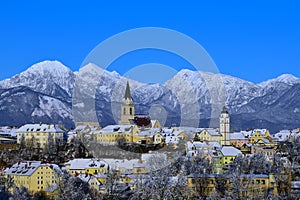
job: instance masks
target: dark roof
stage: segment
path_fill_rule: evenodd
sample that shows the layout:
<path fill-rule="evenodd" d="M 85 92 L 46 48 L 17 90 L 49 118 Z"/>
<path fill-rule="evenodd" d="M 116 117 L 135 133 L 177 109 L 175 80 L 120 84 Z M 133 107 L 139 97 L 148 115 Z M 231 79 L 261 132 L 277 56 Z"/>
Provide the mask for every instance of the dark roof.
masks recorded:
<path fill-rule="evenodd" d="M 131 95 L 130 90 L 129 82 L 127 81 L 126 89 L 124 98 L 127 99 L 127 98 L 131 99 Z"/>
<path fill-rule="evenodd" d="M 221 113 L 227 113 L 228 115 L 228 112 L 226 106 L 224 106 Z"/>
<path fill-rule="evenodd" d="M 146 115 L 135 115 L 134 118 L 134 124 L 140 127 L 150 127 L 151 123 L 151 119 L 150 116 Z"/>

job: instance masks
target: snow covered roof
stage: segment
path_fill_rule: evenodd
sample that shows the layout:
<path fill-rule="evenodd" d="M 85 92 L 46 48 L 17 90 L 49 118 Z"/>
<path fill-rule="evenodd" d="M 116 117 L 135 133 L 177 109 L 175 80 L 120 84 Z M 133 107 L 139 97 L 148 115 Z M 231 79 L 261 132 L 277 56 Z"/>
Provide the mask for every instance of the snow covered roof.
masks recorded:
<path fill-rule="evenodd" d="M 108 164 L 112 169 L 123 168 L 130 170 L 132 170 L 134 166 L 139 166 L 138 163 L 142 162 L 138 159 L 126 160 L 128 159 L 103 159 L 104 162 L 108 163 Z"/>
<path fill-rule="evenodd" d="M 221 146 L 219 142 L 208 142 L 207 144 L 212 147 L 221 148 Z"/>
<path fill-rule="evenodd" d="M 163 134 L 164 133 L 170 134 L 173 133 L 174 129 L 170 128 L 168 128 L 164 127 L 162 130 Z"/>
<path fill-rule="evenodd" d="M 159 135 L 160 133 L 158 128 L 152 128 L 150 129 L 149 129 L 142 131 L 137 134 L 140 136 L 152 136 L 158 133 Z"/>
<path fill-rule="evenodd" d="M 206 128 L 196 128 L 196 132 L 200 132 L 204 130 Z"/>
<path fill-rule="evenodd" d="M 64 164 L 66 165 L 70 165 L 70 170 L 83 170 L 87 168 L 108 168 L 108 164 L 106 162 L 93 159 L 74 159 Z"/>
<path fill-rule="evenodd" d="M 221 136 L 221 135 L 218 130 L 219 129 L 211 128 L 206 128 L 205 130 L 212 136 Z"/>
<path fill-rule="evenodd" d="M 257 131 L 258 132 L 262 135 L 264 136 L 267 132 L 267 129 L 254 129 L 253 132 L 254 135 Z"/>
<path fill-rule="evenodd" d="M 265 138 L 262 138 L 258 139 L 254 142 L 256 143 L 260 143 L 261 140 L 262 142 L 268 144 L 271 142 L 267 139 Z"/>
<path fill-rule="evenodd" d="M 9 135 L 13 137 L 17 136 L 17 132 L 18 128 L 11 127 L 5 126 L 6 127 L 1 127 L 0 130 L 0 135 Z"/>
<path fill-rule="evenodd" d="M 231 133 L 230 135 L 230 139 L 233 140 L 245 140 L 249 138 L 246 138 L 244 134 L 241 132 L 237 132 L 235 133 Z"/>
<path fill-rule="evenodd" d="M 90 180 L 91 176 L 87 173 L 85 174 L 77 174 L 79 175 L 75 176 L 84 182 L 88 182 Z"/>
<path fill-rule="evenodd" d="M 252 136 L 252 132 L 253 134 L 252 130 L 248 130 L 244 131 L 241 131 L 242 134 L 246 137 Z"/>
<path fill-rule="evenodd" d="M 211 157 L 217 158 L 221 157 L 221 155 L 220 151 L 212 150 L 210 150 L 209 153 Z"/>
<path fill-rule="evenodd" d="M 18 133 L 31 132 L 39 132 L 56 133 L 61 133 L 65 132 L 56 125 L 50 124 L 52 125 L 44 124 L 27 124 L 25 125 L 24 125 L 17 130 Z"/>
<path fill-rule="evenodd" d="M 42 163 L 41 161 L 22 161 L 24 162 L 19 162 L 13 165 L 11 168 L 7 169 L 5 173 L 9 175 L 29 176 L 30 176 L 40 167 L 49 167 L 59 173 L 61 173 L 61 171 L 59 167 L 55 164 L 51 164 L 47 163 L 43 164 Z"/>
<path fill-rule="evenodd" d="M 120 133 L 124 133 L 129 132 L 133 129 L 134 125 L 109 125 L 105 127 L 100 131 L 99 132 L 99 133 L 104 134 L 117 133 L 115 132 Z"/>
<path fill-rule="evenodd" d="M 84 125 L 79 125 L 81 126 L 77 126 L 75 129 L 75 131 L 81 131 L 85 129 L 87 127 Z"/>
<path fill-rule="evenodd" d="M 230 146 L 223 146 L 221 149 L 221 154 L 222 152 L 223 156 L 237 156 L 238 154 L 242 154 L 242 152 L 238 149 L 234 147 Z"/>

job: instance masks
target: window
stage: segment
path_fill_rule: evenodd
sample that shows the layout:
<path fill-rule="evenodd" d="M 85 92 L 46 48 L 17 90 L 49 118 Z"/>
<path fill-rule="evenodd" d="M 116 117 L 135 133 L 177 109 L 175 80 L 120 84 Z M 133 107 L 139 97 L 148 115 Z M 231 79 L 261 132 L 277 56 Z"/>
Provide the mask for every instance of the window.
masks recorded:
<path fill-rule="evenodd" d="M 130 108 L 130 115 L 132 115 L 132 108 Z"/>
<path fill-rule="evenodd" d="M 126 115 L 126 108 L 123 108 L 123 114 Z"/>

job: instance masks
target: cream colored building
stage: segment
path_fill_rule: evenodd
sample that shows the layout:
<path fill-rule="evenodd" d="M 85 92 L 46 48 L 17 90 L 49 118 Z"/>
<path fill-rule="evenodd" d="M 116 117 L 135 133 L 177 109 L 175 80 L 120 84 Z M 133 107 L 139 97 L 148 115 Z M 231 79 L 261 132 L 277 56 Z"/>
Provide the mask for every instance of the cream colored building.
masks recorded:
<path fill-rule="evenodd" d="M 102 143 L 110 144 L 114 144 L 118 142 L 118 140 L 122 140 L 125 142 L 136 142 L 140 139 L 139 138 L 137 134 L 139 131 L 138 127 L 135 125 L 111 125 L 104 127 L 104 128 L 95 134 L 97 142 Z"/>
<path fill-rule="evenodd" d="M 51 124 L 26 124 L 19 128 L 17 132 L 17 143 L 19 144 L 24 140 L 26 146 L 31 146 L 43 148 L 45 147 L 48 141 L 50 135 L 51 136 L 52 134 L 54 142 L 58 140 L 63 141 L 64 137 L 64 132 L 66 132 L 56 125 Z"/>
<path fill-rule="evenodd" d="M 25 161 L 23 162 L 19 162 L 15 164 L 5 172 L 5 175 L 7 180 L 7 186 L 9 191 L 13 192 L 13 188 L 12 185 L 21 188 L 22 186 L 28 189 L 29 193 L 32 194 L 39 192 L 43 192 L 47 191 L 49 187 L 54 187 L 58 183 L 60 176 L 62 172 L 58 166 L 54 164 L 45 163 L 44 165 L 41 161 Z"/>
<path fill-rule="evenodd" d="M 103 161 L 96 159 L 73 159 L 66 163 L 65 162 L 66 170 L 69 174 L 75 175 L 84 174 L 92 174 L 92 175 L 100 173 L 107 173 L 109 168 L 107 163 Z"/>

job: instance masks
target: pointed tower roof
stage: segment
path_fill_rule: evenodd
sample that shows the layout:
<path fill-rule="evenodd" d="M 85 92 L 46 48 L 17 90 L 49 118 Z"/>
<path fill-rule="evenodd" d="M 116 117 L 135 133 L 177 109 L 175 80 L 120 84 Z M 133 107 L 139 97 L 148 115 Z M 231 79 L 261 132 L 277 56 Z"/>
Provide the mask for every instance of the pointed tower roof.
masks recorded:
<path fill-rule="evenodd" d="M 221 113 L 225 113 L 228 114 L 228 112 L 226 106 L 224 106 Z"/>
<path fill-rule="evenodd" d="M 130 88 L 128 80 L 127 82 L 126 89 L 124 98 L 127 99 L 127 98 L 131 99 L 132 98 L 131 95 Z"/>

